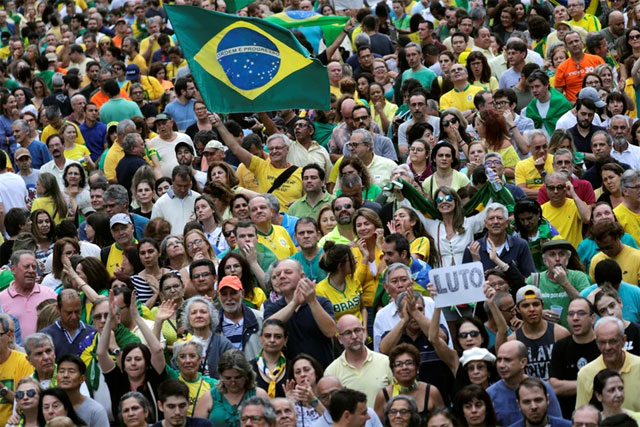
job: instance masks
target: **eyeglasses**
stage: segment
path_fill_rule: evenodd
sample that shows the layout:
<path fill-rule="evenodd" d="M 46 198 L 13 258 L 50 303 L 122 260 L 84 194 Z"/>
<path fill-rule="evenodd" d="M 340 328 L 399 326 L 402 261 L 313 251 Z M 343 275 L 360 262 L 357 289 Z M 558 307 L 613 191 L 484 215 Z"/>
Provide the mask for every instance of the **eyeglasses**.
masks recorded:
<path fill-rule="evenodd" d="M 108 317 L 108 313 L 97 313 L 92 315 L 92 319 L 96 320 L 105 319 Z"/>
<path fill-rule="evenodd" d="M 465 339 L 468 337 L 476 338 L 476 337 L 480 336 L 480 332 L 478 331 L 472 331 L 468 332 L 462 332 L 458 333 L 458 337 L 464 339 Z"/>
<path fill-rule="evenodd" d="M 498 160 L 489 160 L 485 162 L 485 166 L 498 166 L 502 165 L 502 162 Z"/>
<path fill-rule="evenodd" d="M 348 145 L 350 149 L 355 149 L 359 146 L 364 144 L 363 143 L 359 143 L 349 142 Z"/>
<path fill-rule="evenodd" d="M 582 317 L 587 316 L 589 313 L 585 311 L 581 310 L 577 311 L 568 311 L 567 316 L 568 317 L 570 318 L 575 316 Z"/>
<path fill-rule="evenodd" d="M 255 415 L 257 416 L 244 416 L 240 417 L 241 422 L 244 423 L 250 421 L 253 423 L 258 423 L 266 417 L 262 416 L 259 416 Z"/>
<path fill-rule="evenodd" d="M 510 102 L 508 101 L 501 101 L 497 102 L 497 101 L 493 103 L 495 107 L 505 107 L 510 105 Z"/>
<path fill-rule="evenodd" d="M 445 195 L 444 197 L 442 196 L 437 197 L 436 200 L 436 204 L 439 204 L 443 202 L 444 201 L 448 202 L 452 202 L 453 201 L 453 197 L 450 195 Z"/>
<path fill-rule="evenodd" d="M 405 361 L 397 361 L 393 363 L 393 366 L 394 368 L 409 367 L 415 366 L 415 364 L 413 360 L 407 360 Z"/>
<path fill-rule="evenodd" d="M 397 416 L 399 415 L 403 417 L 408 415 L 412 412 L 410 410 L 403 408 L 401 409 L 390 409 L 389 411 L 389 415 L 393 416 Z"/>
<path fill-rule="evenodd" d="M 562 185 L 553 186 L 551 185 L 547 185 L 546 187 L 549 192 L 558 192 L 563 191 L 566 189 L 566 185 L 562 184 Z"/>
<path fill-rule="evenodd" d="M 640 39 L 640 34 L 636 34 L 634 35 L 630 35 L 629 38 L 631 40 L 635 40 Z"/>
<path fill-rule="evenodd" d="M 3 336 L 9 333 L 10 332 L 12 332 L 12 330 L 10 329 L 3 332 L 0 332 L 0 336 Z"/>
<path fill-rule="evenodd" d="M 348 330 L 344 331 L 341 333 L 339 333 L 340 336 L 345 337 L 353 335 L 359 335 L 363 333 L 364 332 L 364 328 L 355 328 L 352 330 Z"/>
<path fill-rule="evenodd" d="M 193 242 L 187 243 L 186 247 L 189 249 L 193 248 L 193 247 L 201 245 L 203 242 L 203 240 L 202 239 L 199 239 L 195 240 Z"/>
<path fill-rule="evenodd" d="M 344 209 L 351 209 L 353 205 L 349 203 L 347 203 L 343 205 L 336 205 L 335 208 L 335 212 L 339 212 Z"/>
<path fill-rule="evenodd" d="M 202 278 L 206 278 L 210 276 L 211 276 L 211 272 L 206 272 L 204 273 L 198 274 L 194 274 L 193 277 L 194 281 L 195 280 Z"/>
<path fill-rule="evenodd" d="M 353 117 L 353 121 L 356 122 L 366 121 L 370 117 L 367 115 L 359 117 Z"/>
<path fill-rule="evenodd" d="M 452 118 L 448 120 L 444 120 L 442 123 L 442 126 L 445 127 L 449 126 L 450 124 L 453 125 L 458 124 L 458 119 L 456 118 Z"/>
<path fill-rule="evenodd" d="M 30 398 L 33 398 L 36 394 L 37 393 L 35 389 L 30 389 L 25 392 L 26 391 L 18 391 L 15 393 L 15 397 L 19 400 L 22 400 L 25 396 L 25 395 Z"/>
<path fill-rule="evenodd" d="M 274 151 L 279 151 L 283 150 L 287 148 L 286 146 L 271 146 L 273 147 L 269 147 L 269 151 L 273 152 Z"/>

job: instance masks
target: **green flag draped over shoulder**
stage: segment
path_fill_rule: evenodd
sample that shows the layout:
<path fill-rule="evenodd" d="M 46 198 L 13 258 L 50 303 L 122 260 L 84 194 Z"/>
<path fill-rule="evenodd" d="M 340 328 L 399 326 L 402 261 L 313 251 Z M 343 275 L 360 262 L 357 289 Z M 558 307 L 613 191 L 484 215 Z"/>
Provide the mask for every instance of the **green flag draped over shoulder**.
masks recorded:
<path fill-rule="evenodd" d="M 181 47 L 188 62 L 192 75 L 209 110 L 221 113 L 252 112 L 268 111 L 293 108 L 304 108 L 326 110 L 330 109 L 329 79 L 326 68 L 316 59 L 312 59 L 291 32 L 281 27 L 257 18 L 244 18 L 191 6 L 176 6 L 166 5 L 166 10 Z"/>
<path fill-rule="evenodd" d="M 281 12 L 267 17 L 264 20 L 281 26 L 285 28 L 290 28 L 316 26 L 325 26 L 335 24 L 345 24 L 350 18 L 346 16 L 329 15 L 325 16 L 314 11 L 294 10 Z"/>

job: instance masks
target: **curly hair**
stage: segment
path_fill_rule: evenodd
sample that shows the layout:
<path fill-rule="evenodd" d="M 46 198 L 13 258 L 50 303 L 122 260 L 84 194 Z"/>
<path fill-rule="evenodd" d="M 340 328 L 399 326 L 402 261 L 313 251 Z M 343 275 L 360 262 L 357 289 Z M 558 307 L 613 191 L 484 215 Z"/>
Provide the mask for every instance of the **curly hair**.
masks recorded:
<path fill-rule="evenodd" d="M 242 374 L 245 378 L 245 390 L 248 391 L 256 388 L 256 374 L 251 365 L 247 360 L 243 352 L 237 349 L 231 349 L 223 353 L 220 358 L 217 368 L 221 378 L 224 371 L 233 369 Z M 224 394 L 227 390 L 223 380 L 220 380 L 217 386 L 220 392 Z"/>
<path fill-rule="evenodd" d="M 346 166 L 350 166 L 354 168 L 358 173 L 362 181 L 363 189 L 370 188 L 368 187 L 372 184 L 372 180 L 367 167 L 364 164 L 360 158 L 355 155 L 350 155 L 343 157 L 342 161 L 339 166 L 340 177 L 344 176 L 343 175 L 343 170 Z"/>

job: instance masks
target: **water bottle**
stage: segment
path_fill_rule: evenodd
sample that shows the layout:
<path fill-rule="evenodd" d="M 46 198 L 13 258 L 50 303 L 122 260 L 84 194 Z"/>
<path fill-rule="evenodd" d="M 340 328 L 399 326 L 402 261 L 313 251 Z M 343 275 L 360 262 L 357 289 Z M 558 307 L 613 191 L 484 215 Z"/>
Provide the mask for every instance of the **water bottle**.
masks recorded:
<path fill-rule="evenodd" d="M 496 173 L 489 167 L 485 165 L 485 171 L 490 184 L 492 187 L 494 191 L 499 192 L 503 188 L 502 184 L 498 181 Z"/>

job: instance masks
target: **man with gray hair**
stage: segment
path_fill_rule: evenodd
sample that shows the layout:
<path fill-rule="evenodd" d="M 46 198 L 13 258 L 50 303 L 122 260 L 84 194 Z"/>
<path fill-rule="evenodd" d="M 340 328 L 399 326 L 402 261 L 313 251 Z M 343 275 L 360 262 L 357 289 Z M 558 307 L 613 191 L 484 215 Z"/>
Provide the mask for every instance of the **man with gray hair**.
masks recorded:
<path fill-rule="evenodd" d="M 548 138 L 545 132 L 539 129 L 534 129 L 527 132 L 527 137 L 531 151 L 531 156 L 517 163 L 515 169 L 515 181 L 516 185 L 520 186 L 528 197 L 536 197 L 539 190 L 544 184 L 544 177 L 549 173 L 553 173 L 552 157 L 548 155 Z"/>
<path fill-rule="evenodd" d="M 368 108 L 363 105 L 356 105 L 352 110 L 353 123 L 357 129 L 369 130 L 373 138 L 373 147 L 374 153 L 378 155 L 397 162 L 397 157 L 396 152 L 393 146 L 393 142 L 387 137 L 379 133 L 374 131 L 372 119 Z M 343 146 L 343 154 L 346 156 L 352 154 L 348 143 Z"/>
<path fill-rule="evenodd" d="M 263 425 L 274 427 L 276 426 L 277 416 L 273 406 L 268 398 L 257 396 L 255 396 L 245 401 L 240 407 L 240 420 L 243 426 L 253 425 L 261 421 L 265 421 Z"/>
<path fill-rule="evenodd" d="M 119 213 L 125 214 L 131 217 L 134 226 L 136 239 L 142 239 L 144 230 L 150 219 L 137 214 L 129 212 L 129 197 L 127 189 L 121 185 L 111 185 L 104 191 L 103 198 L 105 210 L 110 218 Z"/>
<path fill-rule="evenodd" d="M 130 191 L 133 177 L 138 169 L 147 164 L 143 158 L 145 153 L 144 142 L 139 134 L 136 132 L 134 133 L 127 134 L 122 143 L 122 149 L 125 155 L 118 163 L 116 170 L 116 175 L 118 183 Z M 131 193 L 128 194 L 131 198 Z"/>
<path fill-rule="evenodd" d="M 424 88 L 430 88 L 433 81 L 437 76 L 433 71 L 423 65 L 422 61 L 423 57 L 422 49 L 419 44 L 412 42 L 405 45 L 405 53 L 408 64 L 410 68 L 402 73 L 402 83 L 411 78 L 416 79 L 421 83 Z"/>
<path fill-rule="evenodd" d="M 626 389 L 633 392 L 626 393 L 622 408 L 627 410 L 640 411 L 640 400 L 634 392 L 640 385 L 640 357 L 623 350 L 626 340 L 624 324 L 620 319 L 612 316 L 606 316 L 599 319 L 595 326 L 596 343 L 601 353 L 600 356 L 579 370 L 577 380 L 577 391 L 576 408 L 588 404 L 593 394 L 593 386 L 594 378 L 602 369 L 611 369 L 619 373 L 624 383 Z"/>
<path fill-rule="evenodd" d="M 602 166 L 607 163 L 618 163 L 625 170 L 630 169 L 630 166 L 625 163 L 619 162 L 611 156 L 613 147 L 613 138 L 610 133 L 604 130 L 601 130 L 596 132 L 592 135 L 590 144 L 592 152 L 595 158 L 595 162 L 588 170 L 583 173 L 582 179 L 589 181 L 594 189 L 600 188 L 602 186 L 601 171 Z"/>
<path fill-rule="evenodd" d="M 523 200 L 527 197 L 523 189 L 517 185 L 504 182 L 504 161 L 501 154 L 497 152 L 492 152 L 485 154 L 483 161 L 484 169 L 489 168 L 495 173 L 497 178 L 502 184 L 512 195 L 515 201 Z M 478 168 L 479 172 L 483 170 L 483 168 Z"/>
<path fill-rule="evenodd" d="M 282 397 L 273 398 L 271 402 L 274 408 L 277 418 L 276 427 L 297 427 L 297 414 L 295 402 L 290 399 Z M 319 420 L 318 420 L 312 425 L 316 426 Z M 333 425 L 330 422 L 328 426 Z M 326 414 L 329 411 L 325 411 Z"/>
<path fill-rule="evenodd" d="M 372 178 L 373 183 L 381 187 L 387 184 L 392 171 L 398 165 L 393 161 L 375 154 L 373 148 L 373 138 L 370 131 L 362 129 L 355 129 L 350 136 L 349 148 L 363 163 L 367 168 Z"/>
<path fill-rule="evenodd" d="M 588 181 L 578 178 L 573 175 L 574 166 L 573 159 L 573 153 L 568 149 L 564 148 L 560 148 L 553 154 L 553 166 L 554 172 L 565 174 L 569 179 L 576 193 L 581 200 L 585 202 L 588 206 L 593 207 L 596 202 L 595 194 L 591 185 Z M 542 205 L 550 200 L 546 186 L 543 186 L 539 191 L 537 196 L 537 200 L 540 205 Z"/>
<path fill-rule="evenodd" d="M 71 97 L 70 103 L 73 112 L 64 119 L 71 122 L 72 122 L 79 126 L 84 122 L 85 111 L 84 111 L 87 101 L 84 95 L 77 93 Z"/>
<path fill-rule="evenodd" d="M 20 148 L 26 148 L 29 152 L 31 159 L 31 168 L 38 170 L 46 163 L 52 160 L 52 157 L 45 144 L 34 138 L 31 134 L 31 130 L 29 124 L 23 119 L 13 120 L 11 127 L 15 139 L 18 144 L 20 144 Z M 17 162 L 17 149 L 14 154 L 14 158 Z M 24 176 L 23 172 L 20 174 Z"/>
<path fill-rule="evenodd" d="M 613 211 L 618 221 L 623 227 L 626 233 L 630 233 L 636 242 L 640 242 L 640 171 L 636 170 L 627 170 L 622 176 L 620 184 L 623 200 Z"/>
<path fill-rule="evenodd" d="M 478 261 L 482 262 L 484 271 L 498 267 L 498 266 L 491 258 L 489 254 L 494 248 L 501 262 L 501 269 L 506 270 L 514 263 L 525 278 L 536 271 L 532 256 L 527 242 L 519 237 L 507 234 L 507 230 L 509 213 L 504 205 L 495 202 L 488 204 L 485 209 L 486 213 L 484 224 L 488 231 L 487 235 L 474 242 L 465 250 L 463 258 L 463 263 Z"/>
<path fill-rule="evenodd" d="M 51 336 L 44 333 L 33 333 L 26 337 L 23 342 L 28 361 L 34 368 L 34 372 L 33 377 L 39 381 L 42 387 L 46 389 L 50 387 L 52 380 L 55 382 L 53 375 L 56 365 L 56 356 L 55 347 Z"/>
<path fill-rule="evenodd" d="M 615 115 L 610 119 L 609 132 L 613 138 L 613 149 L 610 155 L 619 162 L 628 164 L 633 169 L 640 169 L 640 147 L 629 144 L 630 132 L 630 128 L 628 120 L 624 115 Z"/>
<path fill-rule="evenodd" d="M 591 207 L 584 202 L 577 194 L 573 185 L 566 174 L 561 172 L 555 172 L 546 176 L 545 181 L 545 186 L 548 193 L 549 201 L 545 203 L 541 206 L 543 215 L 574 248 L 577 248 L 582 240 L 582 228 L 583 224 L 588 224 L 591 218 Z"/>
<path fill-rule="evenodd" d="M 267 140 L 267 146 L 269 150 L 269 159 L 263 159 L 250 153 L 236 140 L 225 126 L 217 114 L 212 115 L 212 124 L 216 129 L 223 142 L 240 161 L 254 174 L 258 181 L 260 192 L 265 193 L 270 193 L 277 197 L 280 202 L 282 211 L 286 212 L 291 204 L 303 196 L 301 169 L 289 163 L 287 159 L 291 142 L 285 134 L 272 134 Z"/>
<path fill-rule="evenodd" d="M 125 154 L 122 148 L 122 143 L 124 139 L 128 134 L 136 132 L 136 126 L 134 122 L 128 118 L 119 122 L 117 126 L 117 138 L 108 152 L 105 158 L 104 167 L 105 174 L 110 184 L 118 184 L 116 169 L 118 163 L 123 158 Z"/>
<path fill-rule="evenodd" d="M 299 218 L 294 216 L 292 216 L 285 212 L 281 212 L 281 207 L 280 203 L 276 197 L 268 192 L 262 195 L 266 200 L 272 212 L 271 223 L 282 227 L 287 231 L 295 246 L 298 246 L 295 237 L 296 224 Z"/>
<path fill-rule="evenodd" d="M 286 259 L 279 262 L 274 272 L 276 285 L 280 290 L 281 297 L 275 301 L 267 300 L 264 304 L 264 319 L 274 318 L 286 323 L 288 327 L 288 339 L 284 356 L 291 360 L 300 353 L 304 352 L 314 357 L 324 369 L 335 359 L 333 349 L 333 339 L 337 331 L 332 303 L 326 298 L 316 296 L 315 283 L 305 277 L 301 264 L 297 261 L 290 259 Z"/>
<path fill-rule="evenodd" d="M 258 241 L 268 247 L 271 247 L 278 259 L 284 259 L 293 255 L 297 251 L 288 231 L 283 227 L 279 225 L 274 225 L 272 221 L 274 214 L 278 214 L 267 201 L 268 195 L 264 194 L 252 198 L 249 203 L 249 213 L 251 221 L 257 226 L 258 232 Z"/>

